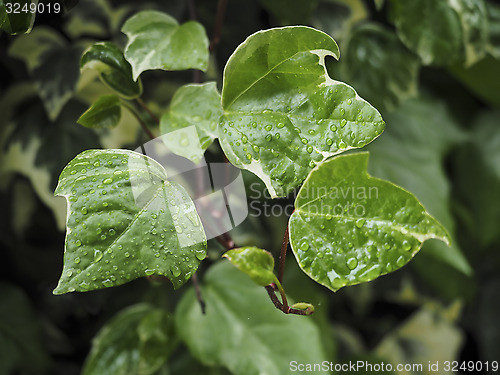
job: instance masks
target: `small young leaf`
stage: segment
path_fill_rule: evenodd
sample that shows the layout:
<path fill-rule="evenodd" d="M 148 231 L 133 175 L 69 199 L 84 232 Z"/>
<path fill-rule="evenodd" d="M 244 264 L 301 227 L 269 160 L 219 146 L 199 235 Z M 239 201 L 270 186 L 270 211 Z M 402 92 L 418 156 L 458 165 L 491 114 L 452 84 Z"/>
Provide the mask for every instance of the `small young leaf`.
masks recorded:
<path fill-rule="evenodd" d="M 132 151 L 120 150 L 88 150 L 75 157 L 62 171 L 55 194 L 64 196 L 69 202 L 63 273 L 54 294 L 60 294 L 76 291 L 88 291 L 123 284 L 137 278 L 152 275 L 162 275 L 168 277 L 176 289 L 184 284 L 196 270 L 200 262 L 206 255 L 206 237 L 194 205 L 189 196 L 180 185 L 168 181 L 164 168 L 152 159 Z"/>
<path fill-rule="evenodd" d="M 284 314 L 274 307 L 263 288 L 254 284 L 250 279 L 224 260 L 211 267 L 205 275 L 202 292 L 207 305 L 206 314 L 202 314 L 199 304 L 192 290 L 188 291 L 178 305 L 175 318 L 177 331 L 188 347 L 193 356 L 207 366 L 224 366 L 233 374 L 266 374 L 281 375 L 290 374 L 290 361 L 297 361 L 298 357 L 302 363 L 319 363 L 327 359 L 321 338 L 322 333 L 331 337 L 330 332 L 322 332 L 310 317 Z"/>
<path fill-rule="evenodd" d="M 101 97 L 84 113 L 80 117 L 77 122 L 82 125 L 89 128 L 98 128 L 96 129 L 112 128 L 119 124 L 121 116 L 121 110 L 120 99 L 115 95 L 106 95 Z"/>
<path fill-rule="evenodd" d="M 173 70 L 198 69 L 205 71 L 208 66 L 208 49 L 209 41 L 203 26 L 198 22 L 190 21 L 180 25 L 173 17 L 158 11 L 146 10 L 138 13 L 127 20 L 122 28 L 122 32 L 126 34 L 129 40 L 125 50 L 125 57 L 132 65 L 134 79 L 137 79 L 142 72 L 153 69 Z"/>
<path fill-rule="evenodd" d="M 329 36 L 315 29 L 300 26 L 272 29 L 254 34 L 236 49 L 225 67 L 222 100 L 224 112 L 220 125 L 220 135 L 221 145 L 229 161 L 237 167 L 247 169 L 262 178 L 272 197 L 284 196 L 300 185 L 314 166 L 328 157 L 350 149 L 364 146 L 375 138 L 383 131 L 384 123 L 378 111 L 358 96 L 352 88 L 344 83 L 332 80 L 328 75 L 325 66 L 325 56 L 339 57 L 339 52 L 336 42 Z"/>
<path fill-rule="evenodd" d="M 372 280 L 382 275 L 393 271 L 407 264 L 418 251 L 425 240 L 435 238 L 449 243 L 449 236 L 444 227 L 426 212 L 424 208 L 411 193 L 389 182 L 369 176 L 366 170 L 368 162 L 368 153 L 356 153 L 337 157 L 325 162 L 312 171 L 300 190 L 295 203 L 295 210 L 290 219 L 290 241 L 293 252 L 302 270 L 314 280 L 334 291 L 342 287 Z"/>
<path fill-rule="evenodd" d="M 274 258 L 268 251 L 260 249 L 256 247 L 244 247 L 242 248 L 229 250 L 222 256 L 229 259 L 231 263 L 241 271 L 249 276 L 257 285 L 266 286 L 275 282 L 276 278 L 273 272 L 274 268 Z"/>
<path fill-rule="evenodd" d="M 200 161 L 206 149 L 211 145 L 213 141 L 218 135 L 217 126 L 222 113 L 221 98 L 214 81 L 202 84 L 191 84 L 181 87 L 174 95 L 171 102 L 170 109 L 162 116 L 160 124 L 161 133 L 166 135 L 162 139 L 172 151 L 191 160 L 196 163 Z M 194 124 L 197 134 L 198 142 L 183 132 L 183 129 L 193 126 Z M 175 137 L 169 137 L 169 133 L 174 134 L 171 132 L 175 132 Z"/>
<path fill-rule="evenodd" d="M 111 88 L 119 95 L 127 99 L 133 99 L 141 95 L 142 91 L 142 86 L 141 81 L 132 77 L 132 68 L 117 45 L 110 42 L 100 42 L 94 44 L 85 51 L 81 59 L 80 64 L 81 69 L 86 68 L 92 68 L 99 72 L 102 82 Z"/>
<path fill-rule="evenodd" d="M 137 304 L 122 311 L 115 316 L 102 328 L 93 341 L 92 349 L 87 359 L 82 375 L 96 375 L 107 374 L 111 375 L 124 374 L 134 374 L 147 375 L 154 374 L 166 361 L 174 349 L 177 342 L 172 320 L 165 311 L 146 304 Z"/>

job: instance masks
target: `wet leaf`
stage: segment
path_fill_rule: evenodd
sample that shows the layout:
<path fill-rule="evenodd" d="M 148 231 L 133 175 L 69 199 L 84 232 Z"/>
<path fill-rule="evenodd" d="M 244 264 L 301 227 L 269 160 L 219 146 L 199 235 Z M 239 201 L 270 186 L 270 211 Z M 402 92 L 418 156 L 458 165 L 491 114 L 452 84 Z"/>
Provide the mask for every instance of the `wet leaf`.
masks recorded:
<path fill-rule="evenodd" d="M 206 240 L 204 231 L 192 201 L 181 185 L 167 181 L 164 168 L 152 159 L 132 151 L 120 150 L 89 150 L 80 154 L 67 165 L 61 174 L 55 195 L 65 196 L 68 202 L 68 215 L 63 272 L 54 294 L 60 294 L 76 291 L 86 291 L 120 285 L 140 277 L 152 275 L 162 275 L 170 279 L 176 289 L 184 284 L 196 270 L 200 262 L 206 255 Z"/>
<path fill-rule="evenodd" d="M 176 311 L 176 327 L 179 335 L 185 342 L 193 356 L 208 366 L 225 366 L 232 374 L 274 374 L 278 375 L 290 373 L 290 361 L 299 361 L 303 363 L 319 363 L 327 359 L 321 341 L 321 331 L 309 317 L 284 314 L 275 308 L 270 301 L 264 288 L 256 285 L 246 276 L 225 260 L 211 267 L 206 274 L 202 292 L 207 305 L 205 315 L 202 314 L 199 304 L 192 289 L 185 294 Z"/>
<path fill-rule="evenodd" d="M 114 317 L 102 328 L 93 341 L 92 349 L 87 359 L 82 375 L 98 375 L 106 373 L 110 375 L 129 374 L 148 375 L 153 374 L 163 366 L 175 347 L 176 339 L 172 320 L 164 310 L 145 304 L 138 304 L 123 310 Z"/>
<path fill-rule="evenodd" d="M 266 286 L 275 282 L 276 278 L 273 272 L 274 268 L 274 258 L 268 251 L 260 249 L 256 247 L 244 247 L 242 248 L 229 250 L 222 256 L 227 258 L 238 269 L 249 276 L 257 285 Z"/>
<path fill-rule="evenodd" d="M 378 111 L 358 96 L 352 88 L 344 83 L 332 80 L 327 74 L 324 64 L 325 55 L 338 58 L 339 52 L 336 42 L 329 36 L 312 28 L 297 26 L 262 31 L 254 34 L 238 47 L 229 60 L 225 68 L 222 101 L 224 112 L 220 125 L 220 137 L 221 145 L 229 161 L 236 166 L 251 171 L 263 180 L 272 197 L 285 196 L 300 185 L 314 166 L 328 157 L 350 149 L 362 147 L 373 140 L 383 131 L 384 123 Z"/>
<path fill-rule="evenodd" d="M 206 149 L 211 145 L 213 141 L 218 135 L 217 127 L 222 112 L 220 95 L 217 89 L 215 81 L 202 84 L 193 84 L 182 86 L 174 95 L 171 101 L 170 108 L 161 118 L 160 127 L 161 133 L 165 135 L 162 139 L 172 151 L 191 160 L 196 163 L 200 161 Z M 196 129 L 196 134 L 191 135 Z"/>
<path fill-rule="evenodd" d="M 134 79 L 137 79 L 142 72 L 153 69 L 174 70 L 197 69 L 205 71 L 208 66 L 208 38 L 202 25 L 194 21 L 187 22 L 181 25 L 172 17 L 162 12 L 151 10 L 146 10 L 138 13 L 127 20 L 122 28 L 122 32 L 126 34 L 129 40 L 125 50 L 125 56 L 132 66 Z"/>
<path fill-rule="evenodd" d="M 290 219 L 290 241 L 293 252 L 302 270 L 317 282 L 335 291 L 342 287 L 372 280 L 402 267 L 410 261 L 426 240 L 434 238 L 449 243 L 449 236 L 445 229 L 431 216 L 411 193 L 389 182 L 369 176 L 366 171 L 368 160 L 368 153 L 359 153 L 335 157 L 325 162 L 312 171 L 300 190 L 295 203 L 295 210 Z"/>
<path fill-rule="evenodd" d="M 427 262 L 434 262 L 438 260 L 446 263 L 466 275 L 470 275 L 472 271 L 471 267 L 455 240 L 455 220 L 452 213 L 450 193 L 451 187 L 445 171 L 444 158 L 447 153 L 452 147 L 461 143 L 467 136 L 462 132 L 445 105 L 438 102 L 432 97 L 427 98 L 423 97 L 405 101 L 397 110 L 387 115 L 388 128 L 383 136 L 368 147 L 370 152 L 370 173 L 377 177 L 386 179 L 406 189 L 416 196 L 426 209 L 432 215 L 444 226 L 451 237 L 452 241 L 450 248 L 440 241 L 430 241 L 424 245 L 419 257 L 425 258 Z"/>
<path fill-rule="evenodd" d="M 355 87 L 359 93 L 368 99 L 379 109 L 383 108 L 389 110 L 393 109 L 406 99 L 416 95 L 420 65 L 419 58 L 406 48 L 392 31 L 380 25 L 372 23 L 364 25 L 353 30 L 346 41 L 346 51 L 341 62 L 341 67 L 343 78 Z"/>
<path fill-rule="evenodd" d="M 114 43 L 108 42 L 100 42 L 94 44 L 86 50 L 81 58 L 80 65 L 81 69 L 88 68 L 96 70 L 99 73 L 101 81 L 115 91 L 119 95 L 127 99 L 132 99 L 141 95 L 142 91 L 142 85 L 140 80 L 132 78 L 132 67 L 125 58 L 121 50 Z"/>
<path fill-rule="evenodd" d="M 106 95 L 101 97 L 84 113 L 80 117 L 77 122 L 85 127 L 101 129 L 116 127 L 120 121 L 121 115 L 121 110 L 120 99 L 115 95 Z"/>

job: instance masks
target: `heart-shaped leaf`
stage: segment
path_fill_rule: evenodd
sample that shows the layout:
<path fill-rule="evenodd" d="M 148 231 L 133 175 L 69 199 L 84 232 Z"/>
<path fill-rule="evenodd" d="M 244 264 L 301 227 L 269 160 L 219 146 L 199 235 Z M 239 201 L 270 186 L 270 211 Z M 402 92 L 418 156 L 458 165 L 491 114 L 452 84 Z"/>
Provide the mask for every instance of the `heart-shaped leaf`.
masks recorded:
<path fill-rule="evenodd" d="M 325 56 L 339 57 L 339 52 L 336 42 L 323 32 L 307 27 L 298 26 L 273 29 L 254 34 L 236 49 L 225 67 L 222 100 L 224 112 L 220 125 L 220 135 L 221 145 L 230 162 L 239 167 L 251 171 L 264 181 L 272 197 L 285 196 L 302 183 L 313 167 L 328 157 L 353 148 L 362 147 L 373 140 L 383 131 L 384 123 L 378 111 L 357 95 L 353 88 L 341 82 L 335 81 L 328 76 L 325 66 Z"/>
<path fill-rule="evenodd" d="M 94 44 L 85 51 L 81 59 L 80 64 L 81 69 L 86 68 L 94 69 L 99 72 L 102 82 L 108 86 L 121 96 L 127 99 L 132 99 L 141 95 L 142 91 L 142 85 L 140 80 L 132 78 L 132 67 L 125 58 L 120 48 L 113 43 L 109 42 L 100 42 Z"/>
<path fill-rule="evenodd" d="M 136 374 L 147 375 L 154 374 L 164 364 L 175 347 L 177 342 L 172 320 L 164 310 L 145 304 L 137 304 L 122 311 L 114 317 L 102 328 L 93 341 L 92 349 L 87 359 L 82 375 L 115 374 Z"/>
<path fill-rule="evenodd" d="M 162 275 L 168 277 L 176 288 L 184 284 L 196 270 L 200 261 L 206 256 L 206 237 L 192 200 L 180 185 L 168 181 L 164 168 L 154 160 L 138 153 L 124 150 L 87 150 L 75 157 L 62 171 L 55 194 L 64 196 L 68 201 L 68 214 L 63 273 L 54 294 L 60 294 L 76 291 L 85 291 L 120 285 L 137 278 L 152 275 Z"/>
<path fill-rule="evenodd" d="M 243 248 L 228 250 L 223 256 L 230 260 L 230 262 L 234 265 L 241 271 L 249 276 L 253 281 L 259 285 L 264 286 L 270 285 L 276 281 L 276 277 L 273 272 L 274 268 L 274 258 L 268 251 L 254 247 L 243 247 Z"/>
<path fill-rule="evenodd" d="M 172 134 L 174 131 L 176 136 L 172 137 L 167 136 L 162 138 L 169 148 L 178 155 L 183 156 L 197 163 L 201 160 L 206 149 L 211 145 L 213 141 L 218 135 L 217 127 L 221 114 L 222 116 L 221 98 L 214 81 L 202 84 L 191 84 L 183 86 L 175 93 L 171 101 L 170 108 L 161 118 L 160 127 L 162 134 Z M 193 126 L 196 128 L 196 139 L 190 137 L 191 131 L 186 129 Z"/>
<path fill-rule="evenodd" d="M 190 21 L 180 25 L 175 19 L 168 15 L 158 11 L 146 10 L 138 13 L 127 20 L 122 28 L 122 32 L 126 34 L 129 40 L 125 50 L 125 56 L 132 66 L 134 79 L 137 79 L 142 72 L 153 69 L 173 70 L 198 69 L 205 71 L 208 66 L 208 48 L 209 42 L 204 28 L 199 22 Z"/>
<path fill-rule="evenodd" d="M 192 355 L 206 365 L 213 366 L 224 366 L 233 374 L 265 374 L 282 375 L 291 373 L 291 361 L 299 361 L 303 363 L 319 363 L 327 359 L 321 338 L 322 334 L 332 336 L 328 331 L 322 331 L 313 320 L 303 316 L 287 315 L 275 308 L 262 287 L 256 285 L 228 262 L 224 261 L 211 267 L 206 274 L 202 291 L 207 305 L 206 314 L 202 314 L 199 304 L 193 291 L 188 291 L 183 297 L 176 310 L 176 327 L 179 335 L 189 348 Z M 298 307 L 307 307 L 303 304 Z"/>
<path fill-rule="evenodd" d="M 424 208 L 411 193 L 387 181 L 372 177 L 366 172 L 369 153 L 356 153 L 337 157 L 325 162 L 312 171 L 301 188 L 295 202 L 295 210 L 290 219 L 290 241 L 293 252 L 302 270 L 317 282 L 335 291 L 342 287 L 372 280 L 381 275 L 394 271 L 408 263 L 419 250 L 425 240 L 434 238 L 449 243 L 449 235 L 441 224 L 426 212 Z"/>
<path fill-rule="evenodd" d="M 112 128 L 118 125 L 121 117 L 121 110 L 120 99 L 115 95 L 106 95 L 101 97 L 84 113 L 80 117 L 77 122 L 82 125 L 89 128 L 95 128 L 99 129 Z"/>

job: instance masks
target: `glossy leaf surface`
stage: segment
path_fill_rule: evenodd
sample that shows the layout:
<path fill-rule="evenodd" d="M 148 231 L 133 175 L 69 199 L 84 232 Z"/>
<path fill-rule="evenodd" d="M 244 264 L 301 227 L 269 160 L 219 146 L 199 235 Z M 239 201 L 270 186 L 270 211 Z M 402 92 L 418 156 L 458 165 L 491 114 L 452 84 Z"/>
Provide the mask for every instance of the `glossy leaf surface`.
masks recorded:
<path fill-rule="evenodd" d="M 355 87 L 359 93 L 368 99 L 374 105 L 380 109 L 392 110 L 407 98 L 415 96 L 417 92 L 417 83 L 420 66 L 419 58 L 405 47 L 392 31 L 380 25 L 372 23 L 354 29 L 346 42 L 346 49 L 341 62 L 341 69 L 343 78 Z"/>
<path fill-rule="evenodd" d="M 274 268 L 274 258 L 268 251 L 254 247 L 244 247 L 242 248 L 229 250 L 222 256 L 227 258 L 235 266 L 241 271 L 249 276 L 257 285 L 266 286 L 272 284 L 277 279 L 273 272 Z"/>
<path fill-rule="evenodd" d="M 121 117 L 121 110 L 120 99 L 115 95 L 106 95 L 101 97 L 84 113 L 80 117 L 77 122 L 82 125 L 89 128 L 95 128 L 99 129 L 112 128 L 118 125 Z"/>
<path fill-rule="evenodd" d="M 161 133 L 167 135 L 161 138 L 172 151 L 191 160 L 196 163 L 200 161 L 206 149 L 211 145 L 213 141 L 218 135 L 217 127 L 221 114 L 222 116 L 221 98 L 214 81 L 202 84 L 192 84 L 181 87 L 172 98 L 169 110 L 161 117 L 160 127 Z M 190 135 L 196 130 L 196 134 Z"/>
<path fill-rule="evenodd" d="M 221 145 L 229 161 L 238 167 L 251 171 L 264 181 L 272 197 L 285 196 L 300 185 L 314 166 L 328 157 L 350 149 L 364 146 L 375 138 L 383 131 L 384 123 L 378 111 L 358 96 L 352 88 L 344 83 L 332 80 L 327 74 L 324 64 L 325 55 L 338 59 L 339 52 L 336 42 L 329 36 L 315 29 L 299 26 L 273 29 L 254 34 L 238 47 L 229 60 L 225 68 L 222 101 L 224 112 L 220 126 Z"/>
<path fill-rule="evenodd" d="M 183 188 L 175 183 L 167 181 L 165 171 L 161 165 L 146 156 L 131 151 L 119 150 L 89 150 L 80 154 L 67 165 L 61 174 L 55 194 L 64 196 L 68 201 L 68 214 L 63 273 L 54 294 L 60 294 L 76 291 L 85 291 L 120 285 L 137 278 L 152 275 L 163 275 L 170 279 L 176 289 L 184 284 L 196 270 L 199 263 L 205 256 L 206 243 L 205 234 L 193 203 Z"/>
<path fill-rule="evenodd" d="M 15 1 L 9 0 L 0 0 L 0 29 L 12 35 L 28 33 L 31 31 L 37 12 L 23 11 L 23 7 L 30 7 L 31 4 L 38 4 L 38 0 L 19 0 Z"/>
<path fill-rule="evenodd" d="M 144 304 L 138 304 L 123 310 L 109 321 L 100 331 L 94 339 L 92 349 L 87 359 L 82 375 L 96 375 L 105 374 L 114 375 L 129 374 L 148 375 L 153 374 L 164 364 L 175 347 L 176 341 L 173 323 L 166 311 Z"/>
<path fill-rule="evenodd" d="M 335 157 L 325 162 L 312 171 L 299 192 L 295 204 L 295 210 L 290 219 L 290 241 L 293 252 L 301 268 L 314 280 L 335 291 L 342 287 L 372 280 L 381 275 L 394 271 L 409 262 L 418 251 L 425 240 L 435 238 L 449 243 L 449 236 L 445 229 L 431 216 L 411 193 L 389 182 L 372 177 L 367 174 L 368 153 L 358 153 Z"/>
<path fill-rule="evenodd" d="M 430 214 L 434 216 L 446 229 L 452 239 L 450 248 L 440 241 L 431 241 L 425 244 L 419 255 L 420 260 L 424 259 L 428 262 L 440 261 L 448 264 L 466 275 L 470 274 L 472 270 L 455 239 L 455 221 L 452 213 L 451 190 L 450 184 L 447 178 L 444 163 L 444 156 L 454 146 L 464 141 L 465 135 L 460 129 L 445 105 L 439 103 L 433 98 L 417 98 L 404 102 L 400 108 L 387 116 L 388 128 L 384 136 L 369 146 L 370 156 L 370 163 L 369 170 L 374 176 L 388 180 L 406 189 L 416 196 Z"/>
<path fill-rule="evenodd" d="M 479 60 L 485 55 L 488 33 L 486 8 L 483 0 L 423 0 L 416 2 L 400 0 L 392 0 L 392 7 L 397 34 L 406 46 L 419 55 L 425 65 L 449 65 L 462 60 L 468 67 Z"/>
<path fill-rule="evenodd" d="M 187 22 L 181 25 L 172 17 L 164 13 L 151 10 L 145 10 L 136 14 L 126 21 L 122 28 L 122 32 L 126 34 L 129 40 L 125 50 L 125 56 L 132 66 L 134 79 L 137 79 L 142 72 L 153 69 L 174 70 L 197 69 L 205 71 L 208 66 L 208 38 L 202 25 L 194 21 Z"/>
<path fill-rule="evenodd" d="M 462 33 L 459 16 L 451 6 L 449 0 L 423 0 L 419 1 L 391 0 L 391 8 L 394 14 L 394 19 L 397 33 L 403 43 L 411 50 L 420 56 L 424 65 L 447 65 L 457 61 L 460 55 L 462 42 Z"/>
<path fill-rule="evenodd" d="M 127 99 L 132 99 L 141 95 L 142 91 L 142 86 L 140 80 L 132 78 L 132 67 L 125 58 L 121 50 L 114 43 L 108 42 L 100 42 L 94 44 L 85 51 L 81 59 L 80 64 L 80 68 L 90 68 L 98 71 L 102 82 L 108 86 L 121 96 Z"/>
<path fill-rule="evenodd" d="M 264 288 L 256 285 L 249 278 L 227 262 L 223 261 L 211 267 L 205 276 L 205 282 L 202 291 L 206 304 L 206 315 L 202 314 L 199 304 L 192 289 L 185 295 L 178 306 L 176 313 L 176 326 L 179 336 L 185 341 L 192 355 L 203 363 L 210 366 L 224 366 L 233 374 L 274 374 L 278 375 L 290 373 L 289 362 L 298 358 L 305 363 L 320 363 L 326 357 L 322 346 L 319 329 L 309 317 L 287 315 L 276 309 L 270 301 Z"/>

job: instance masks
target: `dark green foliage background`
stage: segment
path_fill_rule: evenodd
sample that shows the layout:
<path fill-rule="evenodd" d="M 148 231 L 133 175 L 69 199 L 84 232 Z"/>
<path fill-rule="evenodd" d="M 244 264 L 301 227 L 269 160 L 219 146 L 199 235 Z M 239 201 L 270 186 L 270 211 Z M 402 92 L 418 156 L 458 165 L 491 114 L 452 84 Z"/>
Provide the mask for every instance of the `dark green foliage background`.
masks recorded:
<path fill-rule="evenodd" d="M 231 53 L 247 36 L 261 29 L 302 23 L 324 31 L 340 42 L 340 62 L 328 62 L 330 75 L 353 86 L 361 95 L 378 108 L 387 124 L 385 132 L 370 147 L 370 174 L 396 183 L 411 191 L 453 236 L 453 248 L 431 240 L 407 267 L 369 283 L 331 292 L 303 275 L 290 255 L 283 285 L 293 299 L 314 303 L 317 312 L 311 319 L 320 327 L 327 359 L 338 363 L 357 359 L 400 363 L 454 360 L 500 360 L 500 302 L 500 79 L 500 11 L 493 1 L 472 1 L 486 8 L 477 40 L 463 35 L 458 25 L 448 13 L 453 41 L 448 47 L 458 46 L 454 53 L 421 59 L 408 39 L 422 34 L 418 27 L 440 22 L 440 18 L 417 22 L 408 34 L 408 25 L 397 27 L 410 10 L 400 8 L 407 0 L 379 1 L 366 0 L 262 1 L 229 0 L 220 42 L 204 80 L 222 81 L 222 69 Z M 52 292 L 61 273 L 64 244 L 65 201 L 52 196 L 60 171 L 77 153 L 90 148 L 135 148 L 147 140 L 133 118 L 125 113 L 118 129 L 91 130 L 75 123 L 91 102 L 110 91 L 97 81 L 77 86 L 79 59 L 84 48 L 94 42 L 109 40 L 123 47 L 126 40 L 119 30 L 126 18 L 142 9 L 156 9 L 169 13 L 181 23 L 191 19 L 187 0 L 137 2 L 133 1 L 82 0 L 68 3 L 64 14 L 38 14 L 33 28 L 57 34 L 61 44 L 47 50 L 26 55 L 25 62 L 13 56 L 12 46 L 18 37 L 0 33 L 0 315 L 0 374 L 79 374 L 96 333 L 119 311 L 141 301 L 175 312 L 176 304 L 193 285 L 189 284 L 174 293 L 172 285 L 143 279 L 118 287 L 98 291 L 54 296 Z M 269 250 L 277 257 L 287 216 L 252 215 L 230 234 L 240 246 L 258 246 Z M 158 117 L 164 113 L 176 88 L 192 81 L 192 72 L 148 71 L 141 75 L 144 91 L 143 98 Z M 158 374 L 227 374 L 222 367 L 207 368 L 192 359 L 182 344 Z M 195 1 L 197 17 L 211 37 L 217 8 L 217 0 Z M 263 208 L 263 186 L 252 174 L 244 172 L 252 214 Z M 201 279 L 211 264 L 218 261 L 224 250 L 213 240 L 209 242 L 209 258 L 201 265 Z M 208 159 L 221 160 L 220 148 L 213 146 L 208 149 Z M 292 199 L 281 199 L 271 202 L 291 212 Z M 410 2 L 428 8 L 430 0 L 415 0 Z M 465 55 L 466 43 L 475 44 Z M 60 111 L 54 103 L 54 94 L 59 99 Z"/>

